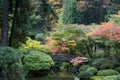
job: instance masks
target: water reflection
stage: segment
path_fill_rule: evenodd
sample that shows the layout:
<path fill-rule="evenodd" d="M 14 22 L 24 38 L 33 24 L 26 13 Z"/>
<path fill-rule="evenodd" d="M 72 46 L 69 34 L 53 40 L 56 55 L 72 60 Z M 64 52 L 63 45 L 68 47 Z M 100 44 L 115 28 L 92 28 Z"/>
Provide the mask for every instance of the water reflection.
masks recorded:
<path fill-rule="evenodd" d="M 60 78 L 52 77 L 38 77 L 34 78 L 26 79 L 28 80 L 75 80 L 72 78 L 62 78 L 58 77 Z"/>
<path fill-rule="evenodd" d="M 30 77 L 26 79 L 29 80 L 74 80 L 72 75 L 65 72 L 60 72 L 58 73 L 50 73 L 48 76 L 44 77 L 35 76 L 37 77 Z"/>

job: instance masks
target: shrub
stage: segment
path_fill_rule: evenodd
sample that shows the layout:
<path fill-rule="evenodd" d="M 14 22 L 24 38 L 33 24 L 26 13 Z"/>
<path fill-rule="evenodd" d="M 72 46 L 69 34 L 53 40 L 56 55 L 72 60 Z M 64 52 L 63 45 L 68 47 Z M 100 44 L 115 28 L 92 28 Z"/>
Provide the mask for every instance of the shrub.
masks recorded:
<path fill-rule="evenodd" d="M 120 79 L 120 75 L 116 75 L 112 76 L 107 76 L 102 80 L 119 80 Z"/>
<path fill-rule="evenodd" d="M 106 23 L 102 25 L 101 24 L 98 30 L 97 28 L 94 32 L 93 30 L 93 36 L 97 38 L 98 39 L 106 38 L 107 39 L 114 42 L 120 42 L 120 37 L 119 39 L 120 31 L 120 27 L 115 26 L 114 24 L 109 22 L 109 23 L 106 24 Z"/>
<path fill-rule="evenodd" d="M 35 38 L 36 40 L 44 42 L 45 40 L 45 33 L 38 33 L 40 34 L 36 34 Z"/>
<path fill-rule="evenodd" d="M 46 50 L 46 46 L 41 44 L 41 42 L 34 40 L 32 40 L 32 39 L 28 37 L 25 44 L 23 44 L 20 46 L 20 50 L 24 51 L 29 50 L 33 50 L 45 52 Z"/>
<path fill-rule="evenodd" d="M 107 70 L 102 70 L 98 71 L 97 75 L 100 76 L 106 76 L 117 75 L 120 73 L 115 70 L 109 69 Z"/>
<path fill-rule="evenodd" d="M 120 25 L 120 12 L 118 12 L 118 14 L 111 15 L 110 20 L 111 21 L 115 22 L 117 25 Z"/>
<path fill-rule="evenodd" d="M 87 78 L 89 78 L 93 76 L 93 73 L 89 71 L 81 71 L 78 76 L 80 79 Z"/>
<path fill-rule="evenodd" d="M 92 72 L 93 74 L 97 73 L 98 70 L 94 67 L 89 67 L 86 71 Z"/>
<path fill-rule="evenodd" d="M 20 60 L 20 59 L 19 55 L 16 53 L 15 49 L 14 49 L 10 47 L 1 47 L 0 50 L 0 57 L 1 61 L 0 59 L 0 65 L 3 66 L 2 64 L 11 64 L 17 62 L 21 61 Z"/>
<path fill-rule="evenodd" d="M 80 66 L 79 72 L 80 71 L 85 71 L 86 70 L 91 66 L 87 65 L 84 65 Z"/>
<path fill-rule="evenodd" d="M 49 70 L 50 68 L 54 63 L 50 56 L 42 52 L 35 51 L 31 51 L 30 54 L 27 54 L 24 59 L 23 61 L 24 63 L 24 67 L 29 70 L 40 70 L 45 69 Z"/>
<path fill-rule="evenodd" d="M 16 50 L 10 47 L 1 47 L 0 50 L 0 67 L 2 71 L 1 70 L 1 74 L 0 78 L 2 75 L 2 78 L 0 79 L 5 80 L 9 80 L 7 79 L 12 80 L 23 80 L 25 77 L 25 75 L 23 71 L 23 66 L 21 60 L 21 59 L 18 54 Z"/>
<path fill-rule="evenodd" d="M 99 59 L 95 59 L 97 60 L 93 61 L 92 65 L 98 69 L 101 69 L 99 70 L 104 69 L 109 69 L 113 68 L 114 64 L 113 66 L 113 62 L 106 58 L 101 58 Z M 109 62 L 109 63 L 108 64 L 108 62 Z"/>

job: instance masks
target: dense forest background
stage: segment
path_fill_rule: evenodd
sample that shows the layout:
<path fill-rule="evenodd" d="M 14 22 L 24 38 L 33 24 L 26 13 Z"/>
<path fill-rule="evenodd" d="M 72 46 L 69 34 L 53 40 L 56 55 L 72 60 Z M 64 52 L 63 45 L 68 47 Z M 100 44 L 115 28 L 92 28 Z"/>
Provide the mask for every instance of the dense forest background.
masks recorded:
<path fill-rule="evenodd" d="M 35 36 L 39 36 L 40 39 L 43 40 L 43 38 L 48 32 L 52 30 L 56 23 L 71 24 L 82 24 L 89 25 L 93 23 L 101 24 L 99 23 L 104 22 L 105 22 L 109 21 L 110 15 L 115 14 L 117 14 L 120 9 L 120 1 L 118 0 L 25 0 L 27 1 L 21 0 L 0 0 L 0 15 L 1 41 L 1 45 L 7 45 L 11 46 L 16 47 L 20 46 L 21 43 L 24 43 L 26 37 L 29 36 L 32 38 L 35 38 Z"/>

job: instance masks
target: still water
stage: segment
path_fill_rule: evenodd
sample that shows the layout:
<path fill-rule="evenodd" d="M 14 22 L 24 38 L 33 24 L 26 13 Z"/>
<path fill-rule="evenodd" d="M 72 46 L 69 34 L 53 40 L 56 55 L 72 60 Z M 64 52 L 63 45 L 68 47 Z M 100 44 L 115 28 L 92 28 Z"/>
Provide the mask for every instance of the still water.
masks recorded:
<path fill-rule="evenodd" d="M 48 76 L 42 77 L 37 76 L 35 77 L 30 77 L 26 79 L 29 80 L 74 80 L 71 74 L 69 74 L 65 72 L 61 72 L 59 73 L 52 73 L 51 75 L 51 72 Z"/>
<path fill-rule="evenodd" d="M 53 78 L 49 77 L 42 77 L 44 78 L 40 77 L 35 78 L 27 79 L 28 80 L 75 80 L 72 78 L 63 78 L 51 77 Z"/>

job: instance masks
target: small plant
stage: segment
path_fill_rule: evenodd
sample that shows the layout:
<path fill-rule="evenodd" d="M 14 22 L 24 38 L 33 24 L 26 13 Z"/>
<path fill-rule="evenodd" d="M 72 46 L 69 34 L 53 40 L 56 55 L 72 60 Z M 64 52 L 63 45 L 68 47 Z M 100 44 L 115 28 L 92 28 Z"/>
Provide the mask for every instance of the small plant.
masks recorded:
<path fill-rule="evenodd" d="M 91 77 L 93 77 L 93 73 L 88 71 L 83 71 L 79 73 L 78 77 L 81 79 L 86 79 L 87 77 L 87 79 Z"/>
<path fill-rule="evenodd" d="M 109 69 L 107 70 L 102 70 L 98 71 L 97 76 L 108 76 L 115 75 L 119 75 L 120 73 L 115 70 Z"/>
<path fill-rule="evenodd" d="M 91 66 L 87 65 L 84 65 L 80 66 L 80 67 L 79 71 L 82 72 L 80 71 L 85 71 Z"/>
<path fill-rule="evenodd" d="M 120 75 L 115 75 L 113 76 L 107 76 L 102 80 L 120 80 Z"/>
<path fill-rule="evenodd" d="M 97 71 L 97 68 L 93 67 L 89 67 L 86 71 L 92 72 L 93 74 L 97 73 L 98 69 Z"/>

